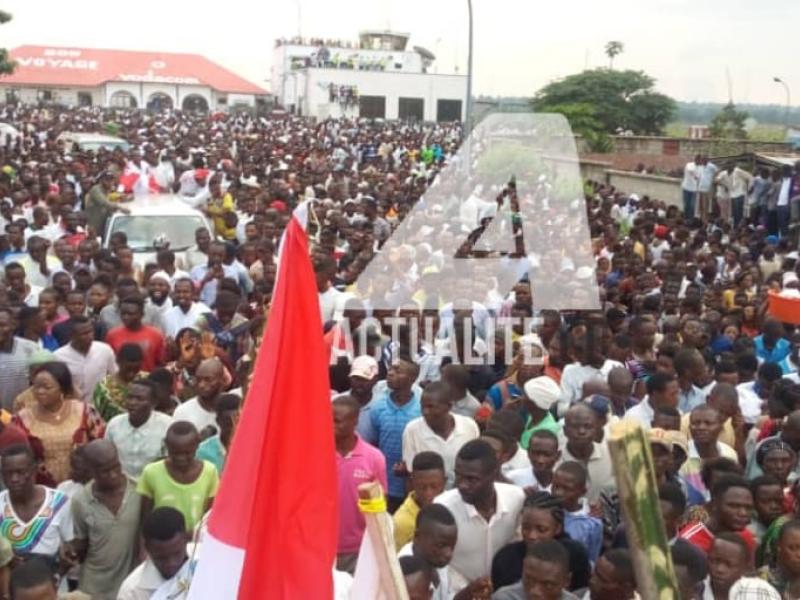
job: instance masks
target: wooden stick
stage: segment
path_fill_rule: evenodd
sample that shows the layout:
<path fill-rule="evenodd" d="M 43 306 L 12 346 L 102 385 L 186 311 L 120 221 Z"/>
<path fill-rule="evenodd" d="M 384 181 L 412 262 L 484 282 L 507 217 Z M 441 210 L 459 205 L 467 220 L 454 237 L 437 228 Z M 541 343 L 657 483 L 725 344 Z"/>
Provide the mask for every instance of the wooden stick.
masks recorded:
<path fill-rule="evenodd" d="M 657 600 L 668 600 L 680 597 L 660 509 L 655 473 L 648 434 L 634 420 L 623 420 L 612 425 L 608 441 L 615 475 L 625 528 L 637 581 L 637 590 L 642 598 Z"/>
<path fill-rule="evenodd" d="M 381 588 L 387 600 L 409 600 L 407 590 L 396 553 L 391 518 L 385 510 L 381 512 L 364 512 L 367 529 L 377 559 Z M 382 487 L 376 482 L 370 482 L 359 485 L 358 492 L 360 500 L 377 500 L 383 498 Z"/>

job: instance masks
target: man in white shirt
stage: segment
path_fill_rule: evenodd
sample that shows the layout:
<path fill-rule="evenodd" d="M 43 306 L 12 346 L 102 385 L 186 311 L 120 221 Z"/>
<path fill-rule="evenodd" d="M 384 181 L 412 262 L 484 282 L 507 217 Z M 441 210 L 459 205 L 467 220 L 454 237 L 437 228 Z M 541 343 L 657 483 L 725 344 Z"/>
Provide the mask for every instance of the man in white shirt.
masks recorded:
<path fill-rule="evenodd" d="M 639 423 L 644 430 L 649 430 L 657 410 L 662 407 L 667 407 L 677 409 L 679 402 L 679 385 L 676 378 L 670 374 L 656 371 L 648 380 L 646 384 L 647 395 L 636 405 L 626 411 L 624 418 L 634 420 Z"/>
<path fill-rule="evenodd" d="M 114 352 L 108 344 L 102 342 L 94 341 L 95 327 L 92 321 L 88 317 L 82 316 L 72 317 L 72 328 L 70 343 L 55 351 L 55 356 L 66 364 L 72 374 L 73 382 L 81 399 L 85 402 L 90 402 L 93 396 L 96 385 L 106 377 L 117 372 L 117 366 Z"/>
<path fill-rule="evenodd" d="M 488 580 L 480 579 L 468 586 L 456 595 L 451 590 L 448 568 L 458 535 L 456 522 L 451 512 L 443 505 L 434 503 L 423 507 L 418 513 L 413 541 L 403 546 L 397 556 L 415 556 L 424 562 L 431 569 L 436 571 L 439 580 L 434 589 L 430 600 L 447 600 L 465 598 L 484 597 L 481 592 L 489 593 L 491 589 Z"/>
<path fill-rule="evenodd" d="M 161 321 L 165 338 L 174 339 L 183 328 L 196 328 L 197 319 L 204 314 L 212 311 L 203 303 L 194 301 L 194 286 L 190 278 L 181 278 L 175 282 L 173 291 L 174 305 L 162 314 Z"/>
<path fill-rule="evenodd" d="M 778 196 L 777 203 L 777 211 L 778 231 L 781 237 L 786 237 L 788 234 L 788 227 L 790 215 L 790 207 L 792 180 L 792 168 L 788 165 L 782 166 L 781 181 L 781 185 Z"/>
<path fill-rule="evenodd" d="M 198 208 L 205 207 L 211 195 L 208 183 L 213 175 L 207 169 L 201 168 L 197 168 L 190 171 L 184 172 L 179 179 L 180 187 L 178 193 L 179 198 L 193 208 Z"/>
<path fill-rule="evenodd" d="M 167 594 L 163 596 L 176 600 L 186 599 L 190 580 L 189 559 L 187 555 L 187 544 L 188 540 L 184 516 L 175 508 L 163 506 L 155 509 L 142 523 L 142 535 L 148 558 L 127 577 L 120 588 L 117 600 L 148 600 L 159 592 L 163 593 L 174 586 L 183 590 L 177 594 Z"/>
<path fill-rule="evenodd" d="M 44 237 L 34 236 L 28 239 L 27 244 L 28 255 L 18 260 L 17 263 L 25 269 L 26 279 L 32 286 L 36 286 L 44 288 L 49 286 L 54 274 L 62 270 L 62 265 L 60 260 L 56 257 L 48 253 L 48 242 Z"/>
<path fill-rule="evenodd" d="M 710 206 L 711 191 L 713 186 L 718 169 L 716 165 L 710 161 L 707 156 L 702 156 L 701 161 L 702 165 L 698 167 L 699 174 L 698 191 L 698 203 L 699 201 L 698 211 L 700 218 L 705 222 L 709 214 Z"/>
<path fill-rule="evenodd" d="M 475 421 L 471 418 L 451 413 L 453 406 L 453 393 L 449 386 L 442 382 L 432 382 L 425 387 L 421 399 L 422 416 L 411 420 L 405 427 L 402 438 L 403 460 L 408 468 L 413 462 L 414 456 L 423 451 L 434 451 L 443 458 L 447 480 L 447 489 L 453 488 L 455 458 L 461 447 L 467 442 L 479 437 L 479 430 Z"/>
<path fill-rule="evenodd" d="M 132 381 L 129 386 L 126 401 L 127 412 L 117 415 L 110 420 L 107 427 L 105 437 L 116 445 L 123 471 L 131 478 L 138 479 L 146 465 L 165 456 L 164 441 L 167 430 L 173 421 L 171 417 L 155 410 L 154 382 L 144 379 Z"/>
<path fill-rule="evenodd" d="M 345 301 L 353 295 L 338 290 L 334 287 L 331 282 L 336 273 L 336 263 L 331 257 L 314 257 L 314 266 L 320 305 L 320 311 L 323 324 L 332 320 L 339 318 L 343 312 Z"/>
<path fill-rule="evenodd" d="M 684 170 L 684 175 L 682 183 L 684 218 L 688 220 L 694 218 L 695 214 L 695 206 L 696 198 L 699 186 L 700 176 L 699 170 L 697 164 L 700 160 L 700 155 L 696 155 L 694 159 L 686 164 Z"/>
<path fill-rule="evenodd" d="M 174 421 L 190 421 L 202 435 L 205 428 L 210 427 L 217 433 L 216 410 L 216 403 L 218 397 L 224 388 L 224 366 L 217 357 L 203 360 L 197 368 L 195 377 L 196 381 L 197 396 L 185 402 L 177 407 L 173 415 Z"/>
<path fill-rule="evenodd" d="M 517 536 L 521 512 L 525 497 L 523 490 L 515 486 L 496 482 L 499 466 L 495 452 L 485 440 L 478 439 L 466 443 L 457 454 L 455 465 L 455 489 L 446 491 L 435 499 L 436 503 L 444 505 L 453 515 L 458 527 L 458 538 L 450 566 L 450 578 L 451 590 L 455 592 L 490 576 L 492 561 L 496 553 Z"/>
<path fill-rule="evenodd" d="M 169 276 L 163 272 L 156 272 L 151 275 L 148 281 L 147 287 L 148 295 L 145 301 L 145 310 L 157 320 L 163 331 L 163 323 L 162 319 L 165 312 L 172 308 L 173 303 L 170 297 L 171 283 Z"/>
<path fill-rule="evenodd" d="M 579 362 L 571 363 L 564 367 L 561 378 L 561 396 L 558 403 L 558 414 L 563 416 L 571 405 L 583 399 L 583 384 L 593 380 L 606 381 L 611 370 L 616 367 L 624 367 L 621 363 L 610 359 L 606 359 L 589 346 L 600 343 L 600 340 L 589 340 L 587 335 L 583 340 L 576 340 L 576 356 Z M 588 360 L 582 359 L 581 354 L 589 354 Z"/>
<path fill-rule="evenodd" d="M 717 178 L 717 182 L 721 189 L 718 191 L 718 201 L 720 201 L 720 216 L 724 221 L 729 221 L 732 215 L 734 228 L 736 228 L 743 218 L 744 214 L 744 204 L 746 195 L 753 177 L 747 172 L 733 164 L 729 164 L 724 172 L 720 173 Z"/>

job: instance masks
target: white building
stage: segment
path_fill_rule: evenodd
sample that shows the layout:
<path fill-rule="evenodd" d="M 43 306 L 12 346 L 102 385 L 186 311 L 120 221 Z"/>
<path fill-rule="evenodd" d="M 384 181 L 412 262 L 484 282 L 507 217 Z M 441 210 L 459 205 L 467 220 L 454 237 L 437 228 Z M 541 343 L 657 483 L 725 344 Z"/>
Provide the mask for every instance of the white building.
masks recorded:
<path fill-rule="evenodd" d="M 358 43 L 328 43 L 300 40 L 278 40 L 274 49 L 271 74 L 271 86 L 279 104 L 291 112 L 321 118 L 346 116 L 390 119 L 412 119 L 428 121 L 451 121 L 464 119 L 466 106 L 466 77 L 458 74 L 439 74 L 431 72 L 435 56 L 423 48 L 407 49 L 409 34 L 382 31 L 366 31 L 361 33 Z"/>
<path fill-rule="evenodd" d="M 186 110 L 225 110 L 230 107 L 241 106 L 255 107 L 257 100 L 266 96 L 268 92 L 202 56 L 189 54 L 32 46 L 20 46 L 9 53 L 17 64 L 14 74 L 0 78 L 0 100 L 28 103 L 49 102 L 70 106 L 97 106 L 127 108 L 180 108 Z"/>

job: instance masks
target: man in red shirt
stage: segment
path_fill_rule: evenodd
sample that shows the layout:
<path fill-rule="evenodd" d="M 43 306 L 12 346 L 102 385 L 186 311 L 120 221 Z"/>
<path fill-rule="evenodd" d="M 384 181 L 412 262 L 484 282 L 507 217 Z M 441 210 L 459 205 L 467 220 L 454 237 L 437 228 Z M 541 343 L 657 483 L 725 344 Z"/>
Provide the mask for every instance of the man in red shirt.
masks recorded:
<path fill-rule="evenodd" d="M 144 311 L 144 301 L 139 295 L 126 297 L 120 304 L 120 318 L 123 324 L 110 330 L 106 337 L 106 341 L 116 353 L 125 343 L 135 343 L 141 347 L 144 355 L 142 370 L 149 372 L 164 363 L 165 353 L 165 342 L 163 334 L 157 329 L 142 323 Z"/>
<path fill-rule="evenodd" d="M 708 553 L 717 534 L 724 532 L 731 532 L 740 535 L 751 551 L 751 557 L 755 550 L 756 544 L 752 533 L 746 528 L 750 522 L 754 506 L 752 493 L 747 480 L 737 475 L 726 475 L 718 479 L 714 484 L 711 491 L 711 501 L 709 505 L 709 518 L 704 522 L 700 521 L 687 523 L 678 533 L 678 537 L 684 539 Z"/>

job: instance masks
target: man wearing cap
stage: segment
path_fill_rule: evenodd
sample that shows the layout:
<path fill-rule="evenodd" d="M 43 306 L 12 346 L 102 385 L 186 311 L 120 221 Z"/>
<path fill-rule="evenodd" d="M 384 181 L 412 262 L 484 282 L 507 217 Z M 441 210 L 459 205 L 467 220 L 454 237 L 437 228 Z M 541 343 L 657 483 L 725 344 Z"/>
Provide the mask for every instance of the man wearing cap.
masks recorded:
<path fill-rule="evenodd" d="M 171 281 L 168 275 L 164 271 L 159 271 L 151 275 L 147 283 L 147 289 L 148 295 L 145 301 L 145 310 L 152 318 L 157 315 L 157 321 L 161 326 L 163 331 L 163 317 L 166 312 L 173 307 L 173 303 L 170 297 L 171 287 Z"/>
<path fill-rule="evenodd" d="M 350 367 L 349 378 L 351 386 L 349 390 L 333 396 L 334 401 L 337 397 L 348 395 L 356 399 L 361 407 L 357 429 L 360 436 L 364 437 L 372 432 L 369 411 L 374 387 L 378 380 L 379 368 L 377 361 L 373 357 L 366 355 L 355 357 Z"/>
<path fill-rule="evenodd" d="M 107 171 L 102 174 L 100 179 L 91 189 L 85 200 L 84 207 L 88 225 L 92 229 L 94 236 L 101 236 L 105 230 L 106 219 L 112 214 L 117 211 L 129 214 L 129 209 L 110 200 L 109 194 L 113 191 L 115 176 L 111 171 Z"/>
<path fill-rule="evenodd" d="M 519 442 L 523 448 L 527 448 L 532 434 L 538 430 L 549 430 L 557 436 L 561 435 L 561 427 L 551 413 L 551 409 L 557 402 L 560 396 L 560 388 L 549 376 L 540 376 L 529 380 L 523 385 L 524 392 L 522 403 L 528 415 L 526 425 Z"/>
<path fill-rule="evenodd" d="M 193 208 L 199 208 L 205 206 L 209 199 L 211 194 L 210 189 L 208 185 L 211 173 L 207 169 L 197 165 L 195 169 L 184 172 L 179 179 L 179 187 L 178 194 L 179 198 Z"/>

